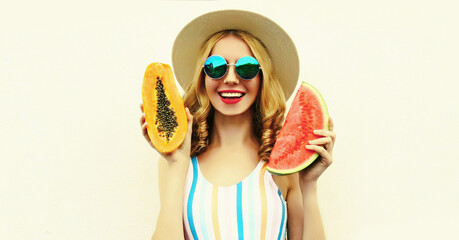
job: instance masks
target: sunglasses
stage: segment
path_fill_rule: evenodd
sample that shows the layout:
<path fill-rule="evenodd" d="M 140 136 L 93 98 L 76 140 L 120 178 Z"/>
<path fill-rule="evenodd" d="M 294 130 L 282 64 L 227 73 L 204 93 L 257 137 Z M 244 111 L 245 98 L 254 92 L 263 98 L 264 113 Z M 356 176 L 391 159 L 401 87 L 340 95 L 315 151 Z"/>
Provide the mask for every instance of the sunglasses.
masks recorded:
<path fill-rule="evenodd" d="M 214 79 L 219 79 L 226 75 L 228 71 L 228 66 L 235 65 L 237 75 L 241 78 L 245 80 L 250 80 L 257 76 L 261 68 L 257 60 L 253 57 L 249 56 L 245 56 L 241 58 L 234 64 L 228 64 L 224 58 L 217 55 L 213 55 L 208 58 L 205 62 L 203 68 L 207 76 Z"/>

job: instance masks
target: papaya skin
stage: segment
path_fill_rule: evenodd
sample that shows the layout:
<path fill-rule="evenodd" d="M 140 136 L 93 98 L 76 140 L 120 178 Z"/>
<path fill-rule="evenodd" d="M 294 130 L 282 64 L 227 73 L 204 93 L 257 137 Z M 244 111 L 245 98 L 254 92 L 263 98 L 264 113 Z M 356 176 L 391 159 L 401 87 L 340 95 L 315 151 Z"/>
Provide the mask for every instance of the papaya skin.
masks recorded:
<path fill-rule="evenodd" d="M 172 70 L 168 64 L 160 63 L 152 63 L 147 66 L 144 77 L 142 87 L 142 95 L 143 107 L 145 114 L 145 120 L 147 124 L 147 131 L 151 142 L 158 151 L 162 153 L 170 153 L 180 147 L 186 136 L 188 125 L 187 120 L 187 116 L 183 102 L 177 88 Z M 162 84 L 162 88 L 164 89 L 164 93 L 170 105 L 161 106 L 159 108 L 158 104 L 162 104 L 164 105 L 164 99 L 159 103 L 158 103 L 158 99 L 162 99 L 157 89 L 158 81 Z M 157 114 L 158 109 L 166 109 L 168 114 L 164 115 Z M 167 126 L 167 132 L 164 132 L 163 124 Z"/>

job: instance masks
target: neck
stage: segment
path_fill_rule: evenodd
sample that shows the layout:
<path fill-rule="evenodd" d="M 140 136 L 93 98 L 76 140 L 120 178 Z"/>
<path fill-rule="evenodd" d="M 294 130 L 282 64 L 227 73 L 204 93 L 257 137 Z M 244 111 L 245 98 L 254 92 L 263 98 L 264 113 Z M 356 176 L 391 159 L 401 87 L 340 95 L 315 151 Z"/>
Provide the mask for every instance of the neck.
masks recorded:
<path fill-rule="evenodd" d="M 254 144 L 258 145 L 256 138 L 253 133 L 253 113 L 250 109 L 244 113 L 234 116 L 226 116 L 216 111 L 214 117 L 212 139 L 212 145 L 215 147 L 229 147 L 233 149 L 233 147 L 253 145 Z"/>

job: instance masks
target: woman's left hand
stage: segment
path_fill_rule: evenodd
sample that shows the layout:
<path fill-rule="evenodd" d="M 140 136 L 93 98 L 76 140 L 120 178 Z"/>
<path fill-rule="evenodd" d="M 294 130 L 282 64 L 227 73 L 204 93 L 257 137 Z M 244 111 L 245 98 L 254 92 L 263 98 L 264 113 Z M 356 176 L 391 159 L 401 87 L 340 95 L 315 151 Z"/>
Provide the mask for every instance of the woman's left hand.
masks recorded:
<path fill-rule="evenodd" d="M 309 141 L 309 145 L 304 146 L 310 150 L 315 151 L 320 155 L 311 165 L 299 172 L 300 184 L 306 184 L 312 182 L 316 182 L 322 173 L 330 166 L 333 161 L 332 152 L 336 137 L 336 135 L 333 131 L 333 122 L 331 118 L 329 118 L 329 130 L 314 130 L 314 134 L 319 135 L 324 137 Z"/>

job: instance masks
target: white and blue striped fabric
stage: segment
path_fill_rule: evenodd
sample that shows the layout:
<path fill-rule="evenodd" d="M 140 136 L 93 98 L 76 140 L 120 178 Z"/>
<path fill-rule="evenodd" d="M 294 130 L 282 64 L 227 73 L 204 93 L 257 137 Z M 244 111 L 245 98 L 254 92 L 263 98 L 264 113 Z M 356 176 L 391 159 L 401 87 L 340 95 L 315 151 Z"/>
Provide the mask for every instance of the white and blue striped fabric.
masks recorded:
<path fill-rule="evenodd" d="M 251 173 L 251 174 L 237 184 L 230 186 L 217 186 L 210 183 L 204 178 L 199 168 L 197 157 L 192 157 L 186 180 L 184 206 L 183 216 L 186 239 L 221 240 L 229 240 L 242 239 L 251 240 L 258 239 L 263 240 L 268 239 L 277 240 L 286 239 L 286 233 L 287 213 L 286 202 L 271 175 L 266 169 L 266 163 L 262 160 Z"/>

